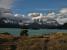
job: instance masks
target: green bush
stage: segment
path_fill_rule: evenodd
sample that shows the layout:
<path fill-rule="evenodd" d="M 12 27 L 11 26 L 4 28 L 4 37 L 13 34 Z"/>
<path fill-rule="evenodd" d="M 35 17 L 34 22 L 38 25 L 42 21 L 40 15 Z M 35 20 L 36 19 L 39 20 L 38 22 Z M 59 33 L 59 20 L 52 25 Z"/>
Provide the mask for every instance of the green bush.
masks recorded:
<path fill-rule="evenodd" d="M 23 29 L 22 31 L 21 29 L 20 36 L 28 36 L 28 30 L 27 29 Z"/>

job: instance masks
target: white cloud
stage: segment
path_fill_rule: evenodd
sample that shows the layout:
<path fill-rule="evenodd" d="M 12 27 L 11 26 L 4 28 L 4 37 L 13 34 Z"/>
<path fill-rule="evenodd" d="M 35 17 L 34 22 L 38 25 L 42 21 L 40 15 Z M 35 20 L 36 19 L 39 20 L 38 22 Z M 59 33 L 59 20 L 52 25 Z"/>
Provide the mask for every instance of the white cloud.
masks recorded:
<path fill-rule="evenodd" d="M 65 14 L 67 14 L 67 8 L 62 8 L 60 11 L 60 13 Z"/>
<path fill-rule="evenodd" d="M 47 18 L 55 19 L 56 17 L 56 16 L 55 12 L 52 12 L 47 14 Z"/>
<path fill-rule="evenodd" d="M 58 23 L 64 25 L 62 24 L 67 23 L 67 8 L 61 8 L 63 9 L 59 10 L 59 14 L 57 14 L 58 18 L 57 19 Z"/>
<path fill-rule="evenodd" d="M 15 1 L 13 0 L 0 0 L 0 8 L 9 8 L 7 9 L 11 8 L 11 4 Z"/>
<path fill-rule="evenodd" d="M 58 13 L 52 12 L 48 13 L 45 17 L 48 19 L 52 19 L 57 21 L 59 24 L 64 25 L 62 24 L 67 23 L 67 8 L 63 8 L 57 12 L 60 12 Z M 28 16 L 32 16 L 32 13 L 31 13 L 29 14 L 28 15 Z M 33 17 L 36 19 L 41 18 L 39 17 Z M 34 15 L 36 14 L 35 12 Z M 44 20 L 45 20 L 45 19 L 44 18 Z"/>

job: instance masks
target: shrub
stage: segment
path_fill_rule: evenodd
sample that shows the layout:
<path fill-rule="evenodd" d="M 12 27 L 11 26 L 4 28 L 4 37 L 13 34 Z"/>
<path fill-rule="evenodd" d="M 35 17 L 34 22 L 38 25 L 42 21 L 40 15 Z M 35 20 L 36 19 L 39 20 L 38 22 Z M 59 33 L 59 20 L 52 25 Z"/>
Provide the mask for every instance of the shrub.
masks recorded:
<path fill-rule="evenodd" d="M 28 30 L 27 29 L 24 29 L 20 32 L 20 36 L 25 36 L 23 35 L 28 36 Z"/>

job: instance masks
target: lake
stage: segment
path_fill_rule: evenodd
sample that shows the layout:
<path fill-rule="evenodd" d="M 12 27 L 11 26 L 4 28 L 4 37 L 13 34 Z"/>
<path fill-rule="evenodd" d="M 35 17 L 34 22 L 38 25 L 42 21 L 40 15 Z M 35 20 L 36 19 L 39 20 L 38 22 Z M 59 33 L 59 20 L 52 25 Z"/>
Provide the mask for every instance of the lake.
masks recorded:
<path fill-rule="evenodd" d="M 35 35 L 39 35 L 46 34 L 54 32 L 67 32 L 67 30 L 55 29 L 42 29 L 36 30 L 28 29 L 28 34 L 31 36 Z M 8 32 L 14 35 L 19 36 L 20 35 L 21 29 L 17 28 L 0 28 L 0 32 Z"/>

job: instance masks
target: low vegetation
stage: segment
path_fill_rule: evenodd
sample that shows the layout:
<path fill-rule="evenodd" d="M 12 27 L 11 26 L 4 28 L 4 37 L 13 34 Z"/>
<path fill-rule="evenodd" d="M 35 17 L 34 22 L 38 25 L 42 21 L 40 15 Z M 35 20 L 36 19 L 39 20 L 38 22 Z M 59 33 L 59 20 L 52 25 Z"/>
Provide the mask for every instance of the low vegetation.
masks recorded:
<path fill-rule="evenodd" d="M 6 39 L 8 38 L 5 39 L 6 38 L 1 39 L 3 38 L 0 38 L 0 42 L 4 42 L 2 43 L 7 42 L 15 42 L 16 43 L 16 47 L 15 45 L 14 48 L 14 50 L 67 50 L 67 33 L 58 32 L 54 33 L 52 33 L 48 35 L 37 36 L 29 37 L 27 32 L 29 32 L 27 30 L 23 30 L 20 32 L 20 36 L 18 37 L 13 37 L 13 40 L 12 38 L 13 41 L 10 41 L 11 38 Z M 9 46 L 8 48 L 10 48 L 10 45 Z M 2 47 L 2 46 L 0 47 L 1 49 Z M 1 35 L 1 34 L 0 33 L 0 35 Z M 7 33 L 7 35 L 8 35 L 8 34 Z M 9 35 L 10 37 L 10 34 Z M 6 36 L 6 35 L 5 34 L 5 36 Z M 9 40 L 8 41 L 8 39 L 9 39 Z M 12 45 L 11 47 L 12 48 Z M 3 47 L 3 48 L 4 48 L 5 47 Z M 12 50 L 13 50 L 13 49 L 12 49 Z"/>

